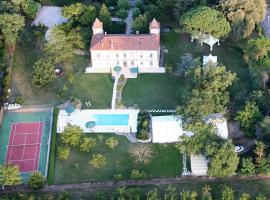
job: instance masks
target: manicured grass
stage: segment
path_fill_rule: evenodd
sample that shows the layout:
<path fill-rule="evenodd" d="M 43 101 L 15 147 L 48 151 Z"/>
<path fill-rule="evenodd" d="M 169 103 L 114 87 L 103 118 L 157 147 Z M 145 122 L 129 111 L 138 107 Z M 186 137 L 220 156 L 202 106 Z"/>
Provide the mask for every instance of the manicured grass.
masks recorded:
<path fill-rule="evenodd" d="M 57 130 L 57 126 L 58 116 L 59 110 L 58 109 L 54 109 L 53 114 L 53 121 L 51 137 L 50 155 L 49 160 L 49 164 L 47 180 L 48 184 L 50 185 L 54 183 L 54 172 L 55 164 L 56 148 Z"/>
<path fill-rule="evenodd" d="M 155 109 L 174 109 L 178 104 L 179 106 L 179 101 L 181 93 L 181 89 L 183 86 L 183 78 L 179 77 L 172 74 L 140 74 L 137 79 L 129 79 L 126 84 L 123 90 L 122 99 L 124 105 L 129 107 L 130 106 L 138 105 L 140 108 Z"/>
<path fill-rule="evenodd" d="M 104 137 L 102 144 L 97 139 L 97 144 L 95 148 L 88 153 L 84 153 L 80 152 L 76 149 L 71 151 L 71 154 L 68 160 L 62 161 L 56 158 L 55 173 L 55 183 L 64 183 L 83 182 L 94 181 L 111 180 L 114 174 L 122 174 L 123 178 L 128 179 L 130 178 L 130 174 L 133 169 L 137 169 L 145 171 L 149 177 L 174 177 L 180 175 L 182 167 L 181 160 L 181 156 L 178 151 L 173 144 L 166 145 L 150 144 L 154 152 L 153 158 L 149 164 L 145 165 L 135 165 L 132 159 L 129 155 L 128 151 L 131 146 L 136 144 L 131 143 L 123 136 L 117 136 L 113 134 L 102 134 Z M 100 169 L 96 169 L 89 165 L 89 161 L 92 157 L 93 154 L 103 154 L 106 158 L 106 165 Z M 109 149 L 105 143 L 105 140 L 112 136 L 117 138 L 119 142 L 119 146 L 114 149 Z M 89 133 L 88 136 L 96 138 L 98 134 Z"/>
<path fill-rule="evenodd" d="M 107 108 L 111 102 L 112 88 L 113 82 L 109 74 L 84 74 L 85 67 L 89 64 L 89 58 L 84 56 L 76 56 L 72 59 L 67 61 L 61 66 L 65 72 L 64 77 L 60 77 L 53 83 L 47 86 L 39 88 L 32 85 L 31 80 L 32 67 L 38 58 L 39 53 L 32 44 L 27 43 L 24 46 L 18 45 L 16 50 L 13 71 L 12 94 L 13 98 L 20 97 L 24 100 L 24 105 L 51 104 L 56 105 L 64 102 L 71 97 L 77 97 L 83 101 L 90 100 L 94 108 Z M 61 96 L 57 94 L 66 86 L 67 88 L 67 93 Z M 74 77 L 73 84 L 68 81 L 70 75 Z"/>

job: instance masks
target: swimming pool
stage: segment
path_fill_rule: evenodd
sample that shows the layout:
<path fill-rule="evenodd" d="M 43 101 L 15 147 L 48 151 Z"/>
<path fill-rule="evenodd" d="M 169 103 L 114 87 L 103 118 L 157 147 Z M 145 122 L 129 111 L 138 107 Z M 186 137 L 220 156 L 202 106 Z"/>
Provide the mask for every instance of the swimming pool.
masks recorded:
<path fill-rule="evenodd" d="M 94 114 L 93 117 L 96 121 L 96 125 L 100 125 L 104 126 L 111 125 L 128 125 L 129 121 L 129 115 L 127 114 Z"/>

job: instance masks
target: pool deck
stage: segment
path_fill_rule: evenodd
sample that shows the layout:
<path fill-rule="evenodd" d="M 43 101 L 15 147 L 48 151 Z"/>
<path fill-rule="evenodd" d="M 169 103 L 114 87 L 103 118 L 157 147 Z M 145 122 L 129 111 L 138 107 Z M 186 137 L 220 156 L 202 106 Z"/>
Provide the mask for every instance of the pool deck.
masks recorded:
<path fill-rule="evenodd" d="M 139 110 L 135 109 L 118 109 L 114 110 L 106 109 L 87 109 L 83 110 L 75 110 L 73 113 L 69 114 L 64 110 L 60 110 L 58 117 L 57 132 L 61 134 L 64 130 L 64 128 L 67 124 L 76 125 L 83 129 L 85 133 L 93 132 L 98 133 L 116 133 L 114 132 L 123 133 L 137 132 L 137 121 Z M 125 114 L 129 115 L 129 118 L 128 125 L 96 125 L 95 127 L 91 128 L 87 128 L 86 125 L 87 122 L 95 120 L 93 116 L 93 115 L 97 115 L 99 114 L 106 114 L 111 115 L 116 114 Z"/>

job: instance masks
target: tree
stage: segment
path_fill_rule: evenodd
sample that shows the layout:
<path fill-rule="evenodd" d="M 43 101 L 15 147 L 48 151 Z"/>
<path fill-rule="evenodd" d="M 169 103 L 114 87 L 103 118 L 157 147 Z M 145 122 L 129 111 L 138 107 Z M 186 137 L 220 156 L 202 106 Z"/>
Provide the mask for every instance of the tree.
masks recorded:
<path fill-rule="evenodd" d="M 22 183 L 22 179 L 20 175 L 19 165 L 18 167 L 18 165 L 6 164 L 8 165 L 0 166 L 0 184 L 2 185 L 2 189 L 4 189 L 5 186 L 13 186 L 18 185 Z"/>
<path fill-rule="evenodd" d="M 199 7 L 197 8 L 187 12 L 181 17 L 180 22 L 184 27 L 187 32 L 193 35 L 210 34 L 216 38 L 226 38 L 230 31 L 230 25 L 229 23 L 223 15 L 222 13 L 214 9 L 207 7 Z"/>
<path fill-rule="evenodd" d="M 111 137 L 106 140 L 106 144 L 109 148 L 113 149 L 118 146 L 119 143 L 118 140 L 113 137 Z"/>
<path fill-rule="evenodd" d="M 194 191 L 184 190 L 180 192 L 181 200 L 196 200 L 197 196 L 198 196 L 196 192 Z"/>
<path fill-rule="evenodd" d="M 240 200 L 250 200 L 251 198 L 251 196 L 249 194 L 245 193 L 241 194 L 241 195 L 239 199 Z"/>
<path fill-rule="evenodd" d="M 262 133 L 265 135 L 270 135 L 270 116 L 266 116 L 260 124 L 262 129 Z"/>
<path fill-rule="evenodd" d="M 164 200 L 175 200 L 179 199 L 177 197 L 177 189 L 174 187 L 170 185 L 169 185 L 166 190 L 164 196 Z"/>
<path fill-rule="evenodd" d="M 40 189 L 45 185 L 45 179 L 41 173 L 37 172 L 36 172 L 32 174 L 31 175 L 28 181 L 28 185 L 31 186 L 29 187 L 35 190 Z"/>
<path fill-rule="evenodd" d="M 131 147 L 129 151 L 130 156 L 133 158 L 135 163 L 140 164 L 142 163 L 145 164 L 149 163 L 153 155 L 153 151 L 152 150 L 148 145 L 142 144 L 140 145 L 136 145 Z"/>
<path fill-rule="evenodd" d="M 255 200 L 267 200 L 267 197 L 263 196 L 265 195 L 259 194 L 256 198 Z"/>
<path fill-rule="evenodd" d="M 160 195 L 156 187 L 155 189 L 148 192 L 147 194 L 147 198 L 145 199 L 150 200 L 161 200 Z"/>
<path fill-rule="evenodd" d="M 202 190 L 202 200 L 213 200 L 211 192 L 211 187 L 209 185 L 205 185 Z"/>
<path fill-rule="evenodd" d="M 54 81 L 56 78 L 54 67 L 50 59 L 41 59 L 36 62 L 35 63 L 33 67 L 32 78 L 32 82 L 35 86 L 40 87 L 48 84 Z"/>
<path fill-rule="evenodd" d="M 255 25 L 262 21 L 264 19 L 266 12 L 266 4 L 265 0 L 244 0 L 246 1 L 238 0 L 220 0 L 218 7 L 219 10 L 225 15 L 227 19 L 230 23 L 232 28 L 232 34 L 236 39 L 246 38 L 251 35 L 251 34 L 255 28 Z"/>
<path fill-rule="evenodd" d="M 120 11 L 121 9 L 124 10 L 128 10 L 130 6 L 129 1 L 127 0 L 118 0 L 117 3 L 117 7 Z"/>
<path fill-rule="evenodd" d="M 248 41 L 244 49 L 245 49 L 246 54 L 248 55 L 251 60 L 258 60 L 264 58 L 268 53 L 270 49 L 270 39 L 264 36 L 261 36 L 256 38 L 248 40 Z"/>
<path fill-rule="evenodd" d="M 188 84 L 190 87 L 186 89 L 185 94 L 181 99 L 182 105 L 177 108 L 177 113 L 183 117 L 183 121 L 185 121 L 189 123 L 194 122 L 202 121 L 206 117 L 211 114 L 216 113 L 224 113 L 227 105 L 229 101 L 229 94 L 228 89 L 233 83 L 236 78 L 236 74 L 226 70 L 225 66 L 214 66 L 216 67 L 206 65 L 203 68 L 199 66 L 194 67 L 187 71 L 186 75 Z"/>
<path fill-rule="evenodd" d="M 68 6 L 64 6 L 62 10 L 62 15 L 66 18 L 70 20 L 77 21 L 79 20 L 79 17 L 82 13 L 84 9 L 84 5 L 80 3 L 74 3 L 76 4 L 72 4 Z"/>
<path fill-rule="evenodd" d="M 101 11 L 100 9 L 99 16 L 100 20 L 102 21 L 105 29 L 108 29 L 110 27 L 111 23 L 111 15 L 108 9 L 105 4 L 102 4 Z"/>
<path fill-rule="evenodd" d="M 222 190 L 221 199 L 222 200 L 234 200 L 234 194 L 233 189 L 227 186 L 223 186 Z"/>
<path fill-rule="evenodd" d="M 207 5 L 207 0 L 176 0 L 176 1 L 173 6 L 173 12 L 176 19 L 179 19 L 183 14 L 185 12 L 197 6 L 202 5 Z"/>
<path fill-rule="evenodd" d="M 248 176 L 252 176 L 255 175 L 256 171 L 256 169 L 251 157 L 247 158 L 243 158 L 242 161 L 241 174 Z"/>
<path fill-rule="evenodd" d="M 99 154 L 93 154 L 92 158 L 89 162 L 89 164 L 93 166 L 95 168 L 99 169 L 103 167 L 103 165 L 104 167 L 106 163 L 106 159 L 103 155 Z"/>
<path fill-rule="evenodd" d="M 128 12 L 127 11 L 123 9 L 119 9 L 116 13 L 116 16 L 123 20 L 125 20 L 128 16 Z"/>
<path fill-rule="evenodd" d="M 79 22 L 83 25 L 92 25 L 97 15 L 97 12 L 95 7 L 90 5 L 86 6 L 85 5 L 82 15 L 80 17 Z"/>
<path fill-rule="evenodd" d="M 235 148 L 232 142 L 233 141 L 228 140 L 221 148 L 218 149 L 212 157 L 209 166 L 208 173 L 210 176 L 221 177 L 228 177 L 234 175 L 238 165 L 239 161 L 239 159 L 235 151 Z"/>
<path fill-rule="evenodd" d="M 134 19 L 132 27 L 133 32 L 139 31 L 141 33 L 147 33 L 148 31 L 148 20 L 146 15 L 144 14 L 145 15 L 140 15 Z"/>
<path fill-rule="evenodd" d="M 18 37 L 19 34 L 23 29 L 25 21 L 24 17 L 18 14 L 13 14 L 3 13 L 5 14 L 0 14 L 0 29 L 4 37 L 5 43 L 8 45 L 14 46 Z"/>
<path fill-rule="evenodd" d="M 80 146 L 80 151 L 84 152 L 88 152 L 93 148 L 95 147 L 96 143 L 96 139 L 86 137 L 82 138 L 82 140 Z"/>
<path fill-rule="evenodd" d="M 69 124 L 65 126 L 64 131 L 65 132 L 61 133 L 60 138 L 61 142 L 66 145 L 69 145 L 74 147 L 79 145 L 81 137 L 82 137 L 83 131 L 79 126 L 71 125 Z"/>
<path fill-rule="evenodd" d="M 32 0 L 12 0 L 12 3 L 16 6 L 20 8 L 27 16 L 33 19 L 35 18 L 38 11 L 41 6 L 40 4 Z"/>
<path fill-rule="evenodd" d="M 236 120 L 240 125 L 240 126 L 247 136 L 252 137 L 255 135 L 255 131 L 256 127 L 255 126 L 262 116 L 258 106 L 257 106 L 255 102 L 246 102 L 246 103 L 243 109 L 237 113 Z"/>
<path fill-rule="evenodd" d="M 59 63 L 73 57 L 73 41 L 66 35 L 65 31 L 61 30 L 60 27 L 54 27 L 50 32 L 50 34 L 49 39 L 45 45 L 45 53 L 47 57 L 51 58 L 54 63 Z"/>
<path fill-rule="evenodd" d="M 57 154 L 58 152 L 58 156 L 60 160 L 67 160 L 70 154 L 70 148 L 65 146 L 59 146 L 58 149 Z"/>

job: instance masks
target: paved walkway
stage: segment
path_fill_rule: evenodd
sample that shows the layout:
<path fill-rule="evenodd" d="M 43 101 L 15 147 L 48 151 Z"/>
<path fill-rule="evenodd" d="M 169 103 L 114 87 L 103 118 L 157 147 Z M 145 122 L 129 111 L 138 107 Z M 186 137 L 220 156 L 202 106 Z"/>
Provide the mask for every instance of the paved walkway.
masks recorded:
<path fill-rule="evenodd" d="M 213 181 L 219 182 L 224 181 L 224 180 L 216 178 L 208 177 L 206 177 L 184 176 L 186 177 L 172 178 L 151 179 L 147 180 L 138 180 L 114 181 L 97 182 L 89 183 L 78 183 L 70 184 L 56 185 L 46 186 L 40 191 L 43 192 L 54 192 L 66 190 L 76 190 L 105 189 L 122 187 L 133 186 L 142 186 L 153 185 L 157 186 L 162 185 L 167 185 L 187 183 L 194 182 L 215 182 Z M 5 193 L 24 192 L 31 192 L 31 190 L 26 186 L 28 185 L 23 185 L 11 188 L 7 187 L 3 190 L 0 190 L 0 195 Z M 240 177 L 236 176 L 225 180 L 235 181 L 246 180 L 265 180 L 270 179 L 270 177 L 264 176 L 244 177 Z"/>
<path fill-rule="evenodd" d="M 116 100 L 117 86 L 118 82 L 118 78 L 116 78 L 114 82 L 113 90 L 112 101 L 111 103 L 112 109 L 115 109 Z"/>
<path fill-rule="evenodd" d="M 267 10 L 266 15 L 263 21 L 260 23 L 264 30 L 267 36 L 270 37 L 270 10 Z"/>
<path fill-rule="evenodd" d="M 130 8 L 129 12 L 128 10 L 128 16 L 125 20 L 126 26 L 126 32 L 124 33 L 129 34 L 131 34 L 132 30 L 133 18 L 133 8 Z"/>

